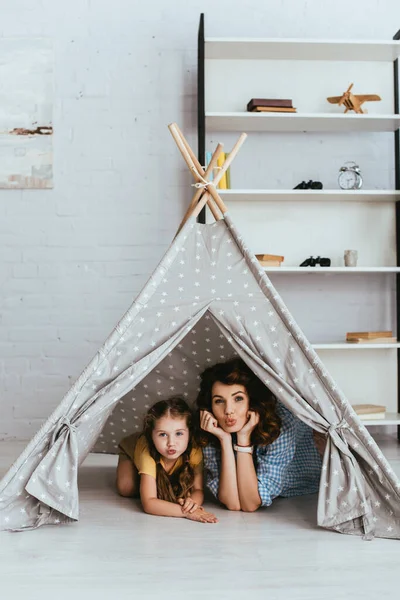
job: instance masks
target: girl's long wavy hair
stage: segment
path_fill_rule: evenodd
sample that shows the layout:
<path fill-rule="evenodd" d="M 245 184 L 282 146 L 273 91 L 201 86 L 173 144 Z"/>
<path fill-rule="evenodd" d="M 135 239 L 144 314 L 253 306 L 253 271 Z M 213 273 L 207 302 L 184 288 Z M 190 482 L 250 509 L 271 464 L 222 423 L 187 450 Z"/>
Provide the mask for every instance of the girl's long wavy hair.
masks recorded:
<path fill-rule="evenodd" d="M 220 382 L 227 385 L 239 384 L 245 386 L 249 399 L 249 408 L 260 415 L 259 423 L 253 431 L 251 437 L 251 444 L 256 445 L 269 445 L 279 437 L 281 428 L 281 420 L 276 411 L 276 399 L 269 390 L 252 371 L 241 358 L 235 358 L 223 363 L 218 363 L 206 369 L 201 375 L 200 391 L 197 398 L 198 414 L 201 409 L 212 413 L 212 387 L 215 382 Z M 199 429 L 199 435 L 202 446 L 211 443 L 216 444 L 216 436 Z"/>
<path fill-rule="evenodd" d="M 157 496 L 160 499 L 176 503 L 179 498 L 186 498 L 189 494 L 194 484 L 194 470 L 190 463 L 190 457 L 193 445 L 193 415 L 191 410 L 186 402 L 179 396 L 157 402 L 149 409 L 144 419 L 144 425 L 142 433 L 147 442 L 150 454 L 156 463 L 156 474 Z M 171 474 L 167 473 L 161 463 L 161 457 L 154 444 L 152 437 L 152 433 L 158 420 L 163 417 L 180 418 L 185 418 L 187 426 L 189 430 L 189 442 L 185 452 L 181 455 L 182 461 L 182 465 Z"/>

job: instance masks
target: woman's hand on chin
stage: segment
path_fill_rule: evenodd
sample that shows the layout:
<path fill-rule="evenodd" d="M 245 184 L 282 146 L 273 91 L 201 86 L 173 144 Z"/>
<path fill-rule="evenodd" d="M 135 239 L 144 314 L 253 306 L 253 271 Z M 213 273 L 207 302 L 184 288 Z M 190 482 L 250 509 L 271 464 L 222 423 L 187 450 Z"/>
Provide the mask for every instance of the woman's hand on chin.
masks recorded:
<path fill-rule="evenodd" d="M 254 430 L 260 421 L 260 417 L 258 413 L 252 410 L 248 410 L 248 419 L 243 427 L 237 434 L 238 443 L 245 446 L 250 445 L 251 439 L 251 435 Z"/>
<path fill-rule="evenodd" d="M 200 411 L 200 425 L 203 430 L 214 435 L 216 437 L 221 441 L 225 439 L 231 439 L 231 434 L 223 430 L 218 424 L 218 422 L 214 415 L 208 411 Z"/>

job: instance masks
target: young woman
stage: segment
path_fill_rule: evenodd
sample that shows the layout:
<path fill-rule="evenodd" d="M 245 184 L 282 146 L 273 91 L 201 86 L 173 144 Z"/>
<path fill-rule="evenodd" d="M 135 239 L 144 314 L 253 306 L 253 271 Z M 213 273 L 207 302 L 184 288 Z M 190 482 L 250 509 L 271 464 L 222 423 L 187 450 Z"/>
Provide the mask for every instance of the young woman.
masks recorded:
<path fill-rule="evenodd" d="M 277 400 L 241 359 L 233 359 L 227 362 L 217 364 L 203 371 L 197 403 L 200 413 L 200 426 L 203 433 L 203 453 L 207 475 L 207 485 L 216 498 L 230 510 L 256 511 L 260 506 L 269 506 L 275 497 L 300 495 L 318 492 L 322 461 L 313 439 L 313 430 L 297 418 Z"/>
<path fill-rule="evenodd" d="M 185 401 L 177 397 L 155 403 L 149 410 L 144 421 L 144 429 L 139 436 L 134 434 L 123 439 L 119 445 L 120 453 L 117 471 L 117 488 L 121 496 L 137 496 L 140 488 L 140 499 L 145 512 L 153 515 L 179 517 L 206 523 L 217 523 L 216 517 L 202 508 L 203 496 L 202 452 L 193 442 L 193 420 L 191 411 Z"/>

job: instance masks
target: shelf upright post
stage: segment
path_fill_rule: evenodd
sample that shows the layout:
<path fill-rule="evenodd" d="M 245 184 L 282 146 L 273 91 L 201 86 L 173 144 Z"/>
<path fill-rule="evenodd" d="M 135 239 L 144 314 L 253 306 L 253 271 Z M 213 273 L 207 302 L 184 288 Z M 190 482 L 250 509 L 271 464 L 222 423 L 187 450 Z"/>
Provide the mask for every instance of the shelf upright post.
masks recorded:
<path fill-rule="evenodd" d="M 198 108 L 197 112 L 198 116 L 198 159 L 201 165 L 205 165 L 205 82 L 205 46 L 204 23 L 204 13 L 201 13 L 200 18 L 198 34 L 198 58 L 197 81 L 197 102 Z M 205 223 L 206 210 L 204 206 L 198 217 L 198 223 Z"/>
<path fill-rule="evenodd" d="M 400 191 L 400 133 L 398 127 L 394 134 L 394 142 L 395 146 L 394 151 L 395 183 L 395 189 Z M 394 113 L 399 114 L 399 106 L 400 102 L 399 93 L 399 60 L 397 57 L 393 64 L 394 70 Z M 400 274 L 396 274 L 396 302 L 397 334 L 397 339 L 400 340 Z M 397 265 L 400 266 L 400 209 L 399 202 L 396 202 L 396 245 Z M 400 413 L 400 348 L 397 351 L 397 392 L 398 396 L 397 407 L 397 412 Z M 394 40 L 400 40 L 400 29 L 393 37 Z M 400 426 L 397 426 L 397 435 L 399 441 L 400 439 Z"/>

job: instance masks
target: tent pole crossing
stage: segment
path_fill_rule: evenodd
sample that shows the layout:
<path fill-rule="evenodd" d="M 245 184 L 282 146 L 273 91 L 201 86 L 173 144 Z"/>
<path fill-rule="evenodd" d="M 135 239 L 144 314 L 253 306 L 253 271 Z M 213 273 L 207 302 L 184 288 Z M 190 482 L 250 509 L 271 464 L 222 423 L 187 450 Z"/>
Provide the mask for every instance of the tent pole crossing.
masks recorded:
<path fill-rule="evenodd" d="M 220 152 L 219 148 L 223 148 L 222 144 L 218 144 L 217 148 L 213 155 L 212 161 L 205 172 L 203 168 L 200 164 L 176 123 L 169 124 L 169 129 L 184 159 L 196 182 L 195 186 L 199 188 L 194 196 L 187 212 L 178 230 L 178 232 L 189 217 L 193 213 L 191 209 L 205 191 L 206 198 L 204 203 L 211 204 L 211 198 L 215 203 L 221 212 L 222 216 L 227 212 L 227 208 L 218 193 L 216 187 L 229 166 L 233 161 L 239 151 L 248 134 L 242 133 L 213 181 L 210 181 L 209 176 L 217 159 Z M 217 219 L 214 208 L 209 207 L 213 215 Z"/>

